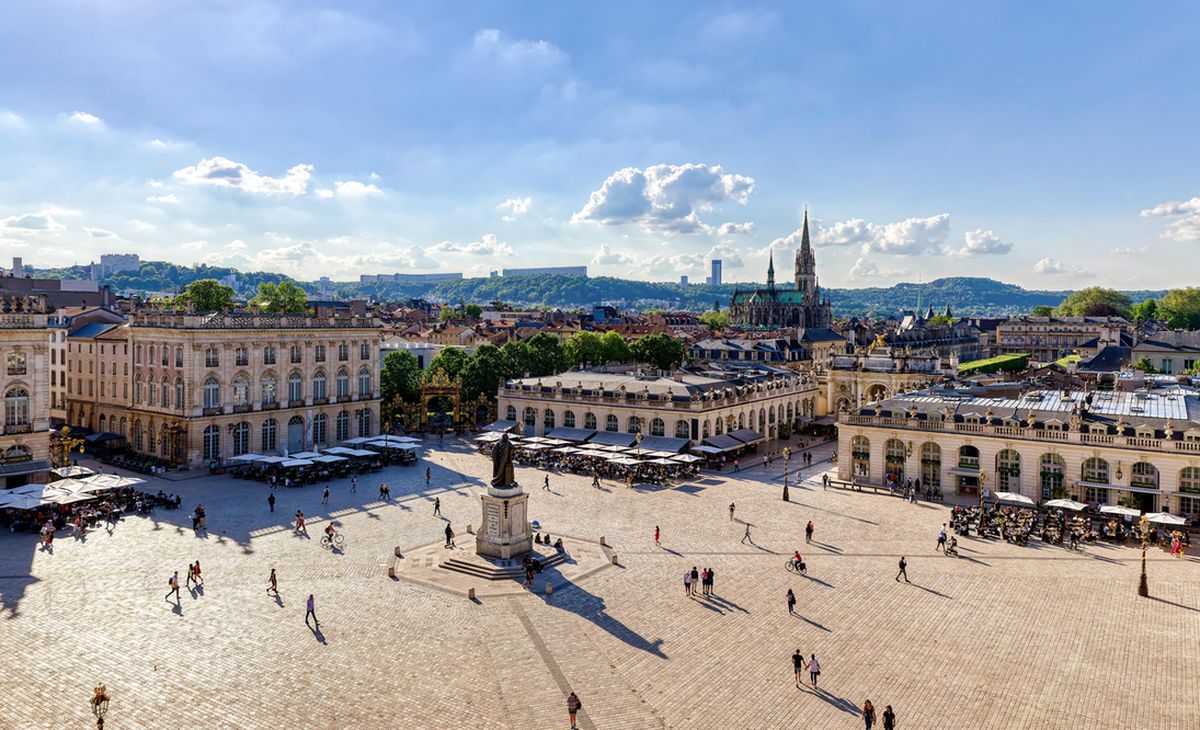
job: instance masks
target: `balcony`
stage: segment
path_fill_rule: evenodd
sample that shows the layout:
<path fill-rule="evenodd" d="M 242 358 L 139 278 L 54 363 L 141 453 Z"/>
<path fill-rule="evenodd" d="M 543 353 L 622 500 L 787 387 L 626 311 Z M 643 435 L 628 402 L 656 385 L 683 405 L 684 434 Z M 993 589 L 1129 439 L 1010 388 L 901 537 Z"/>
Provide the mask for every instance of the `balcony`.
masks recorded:
<path fill-rule="evenodd" d="M 313 405 L 325 405 L 329 403 L 329 399 L 324 397 L 320 398 L 314 398 Z"/>
<path fill-rule="evenodd" d="M 244 413 L 251 412 L 253 408 L 251 404 L 247 403 L 241 404 L 235 404 L 232 408 L 232 412 L 236 414 L 240 413 Z"/>
<path fill-rule="evenodd" d="M 277 410 L 280 406 L 278 401 L 271 401 L 262 403 L 260 410 L 266 411 L 269 410 Z"/>
<path fill-rule="evenodd" d="M 212 407 L 207 407 L 203 408 L 202 413 L 203 416 L 215 416 L 224 414 L 224 406 L 214 406 Z"/>
<path fill-rule="evenodd" d="M 302 407 L 306 404 L 304 399 L 293 399 L 288 401 L 288 408 Z"/>
<path fill-rule="evenodd" d="M 337 398 L 337 402 L 340 403 L 350 402 L 353 398 L 349 395 L 339 395 Z"/>
<path fill-rule="evenodd" d="M 27 423 L 25 424 L 17 424 L 7 425 L 3 427 L 3 433 L 7 435 L 32 433 L 32 424 Z"/>

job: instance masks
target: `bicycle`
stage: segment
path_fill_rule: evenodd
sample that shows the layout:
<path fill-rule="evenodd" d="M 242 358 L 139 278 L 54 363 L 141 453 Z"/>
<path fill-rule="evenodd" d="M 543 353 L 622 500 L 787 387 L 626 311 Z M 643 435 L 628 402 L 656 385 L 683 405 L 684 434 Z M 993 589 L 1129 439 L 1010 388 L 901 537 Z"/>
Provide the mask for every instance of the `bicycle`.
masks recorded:
<path fill-rule="evenodd" d="M 344 537 L 340 534 L 335 533 L 332 537 L 328 535 L 323 536 L 320 541 L 322 548 L 329 550 L 335 547 L 341 549 L 344 545 Z"/>
<path fill-rule="evenodd" d="M 796 561 L 795 558 L 789 558 L 785 564 L 785 568 L 790 572 L 801 574 L 806 574 L 807 569 L 805 561 Z"/>

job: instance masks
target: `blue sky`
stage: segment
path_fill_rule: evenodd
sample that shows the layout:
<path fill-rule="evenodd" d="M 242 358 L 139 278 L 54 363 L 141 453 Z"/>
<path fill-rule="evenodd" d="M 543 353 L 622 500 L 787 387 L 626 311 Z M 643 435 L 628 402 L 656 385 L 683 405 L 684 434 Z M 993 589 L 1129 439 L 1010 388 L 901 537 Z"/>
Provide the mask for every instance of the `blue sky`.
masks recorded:
<path fill-rule="evenodd" d="M 763 280 L 769 250 L 789 266 L 804 205 L 811 209 L 821 282 L 833 286 L 876 286 L 948 275 L 986 275 L 1041 289 L 1097 284 L 1131 288 L 1189 285 L 1200 237 L 1200 152 L 1195 72 L 1200 66 L 1200 4 L 1084 3 L 507 3 L 46 1 L 0 5 L 0 243 L 0 250 L 39 267 L 88 261 L 105 252 L 138 252 L 145 258 L 282 271 L 300 278 L 355 279 L 359 273 L 457 271 L 476 276 L 504 266 L 589 263 L 592 273 L 651 279 L 703 278 L 709 258 L 723 258 L 727 280 Z"/>

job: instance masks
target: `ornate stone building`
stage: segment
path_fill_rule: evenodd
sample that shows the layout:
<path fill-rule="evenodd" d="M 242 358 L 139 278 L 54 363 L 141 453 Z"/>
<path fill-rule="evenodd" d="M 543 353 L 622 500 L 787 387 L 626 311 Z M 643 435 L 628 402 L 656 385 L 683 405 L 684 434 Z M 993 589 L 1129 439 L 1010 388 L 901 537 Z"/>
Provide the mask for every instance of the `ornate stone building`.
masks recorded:
<path fill-rule="evenodd" d="M 795 254 L 794 288 L 776 287 L 772 252 L 769 263 L 766 288 L 745 291 L 735 290 L 730 301 L 730 322 L 738 327 L 770 329 L 789 327 L 802 328 L 831 328 L 832 314 L 829 300 L 821 300 L 814 255 L 810 243 L 807 211 L 805 211 L 802 232 L 801 248 Z"/>
<path fill-rule="evenodd" d="M 0 392 L 3 396 L 3 420 L 0 424 L 0 488 L 9 488 L 21 485 L 38 475 L 45 475 L 49 468 L 49 334 L 44 296 L 0 297 Z"/>
<path fill-rule="evenodd" d="M 87 337 L 68 337 L 68 369 L 72 381 L 68 402 L 68 422 L 123 435 L 134 450 L 175 464 L 206 465 L 246 453 L 284 453 L 335 444 L 352 437 L 376 434 L 379 428 L 379 361 L 381 330 L 371 317 L 222 313 L 214 314 L 135 314 L 127 324 Z"/>

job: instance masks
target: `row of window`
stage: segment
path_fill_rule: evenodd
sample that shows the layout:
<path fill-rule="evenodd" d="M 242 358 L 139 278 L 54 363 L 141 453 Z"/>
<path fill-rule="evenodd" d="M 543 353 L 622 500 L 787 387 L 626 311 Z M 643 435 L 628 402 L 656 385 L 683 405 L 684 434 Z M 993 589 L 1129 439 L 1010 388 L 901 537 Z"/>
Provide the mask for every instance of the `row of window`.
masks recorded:
<path fill-rule="evenodd" d="M 307 423 L 297 415 L 289 421 L 287 434 L 280 434 L 278 421 L 268 418 L 259 428 L 259 439 L 252 440 L 252 425 L 245 421 L 235 424 L 230 433 L 233 457 L 251 452 L 253 443 L 257 444 L 262 453 L 278 451 L 280 438 L 286 439 L 290 451 L 298 451 L 308 445 L 323 446 L 328 443 L 328 420 L 326 414 L 318 413 Z M 221 458 L 221 427 L 213 425 L 205 428 L 203 435 L 203 457 L 206 461 Z M 334 418 L 334 441 L 341 442 L 350 438 L 350 413 L 342 410 Z M 365 408 L 357 414 L 358 437 L 372 436 L 372 412 Z M 137 444 L 135 433 L 135 449 Z"/>
<path fill-rule="evenodd" d="M 222 386 L 216 378 L 210 376 L 203 384 L 203 396 L 204 408 L 214 408 L 222 405 Z M 246 377 L 237 377 L 232 384 L 232 399 L 235 406 L 248 405 L 251 401 L 251 383 Z M 262 404 L 272 404 L 278 402 L 277 381 L 273 375 L 267 375 L 260 380 L 258 385 Z M 289 402 L 304 401 L 303 378 L 299 373 L 293 373 L 287 378 L 287 398 Z M 335 392 L 338 399 L 351 396 L 351 382 L 349 372 L 340 369 L 335 378 Z M 367 399 L 373 395 L 372 376 L 370 369 L 363 368 L 358 375 L 358 397 Z M 312 382 L 312 398 L 318 400 L 327 398 L 327 381 L 325 373 L 320 371 L 314 375 Z"/>
<path fill-rule="evenodd" d="M 220 348 L 212 347 L 205 349 L 205 367 L 214 368 L 220 366 Z M 249 365 L 249 350 L 240 346 L 234 349 L 234 366 L 244 367 Z M 263 365 L 273 365 L 277 363 L 277 348 L 269 345 L 262 348 Z M 296 364 L 303 362 L 302 348 L 298 345 L 291 345 L 288 349 L 289 363 Z M 337 346 L 337 360 L 344 362 L 350 360 L 350 346 L 344 342 Z M 314 347 L 314 362 L 326 362 L 326 345 L 317 343 Z M 362 342 L 359 347 L 359 360 L 366 361 L 371 360 L 371 344 Z M 140 363 L 139 354 L 135 349 L 135 363 Z M 153 362 L 153 345 L 150 349 L 151 362 Z M 164 358 L 163 365 L 167 364 Z"/>

